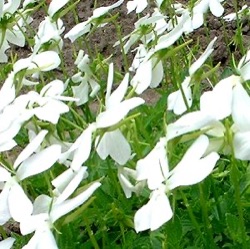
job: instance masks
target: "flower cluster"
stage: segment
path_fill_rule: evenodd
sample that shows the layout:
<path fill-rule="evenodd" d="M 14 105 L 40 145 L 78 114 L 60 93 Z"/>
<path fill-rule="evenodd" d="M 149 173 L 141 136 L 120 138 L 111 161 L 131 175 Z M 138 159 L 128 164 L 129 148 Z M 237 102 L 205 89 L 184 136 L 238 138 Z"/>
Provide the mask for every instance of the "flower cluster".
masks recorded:
<path fill-rule="evenodd" d="M 205 50 L 197 59 L 191 54 L 188 59 L 188 68 L 181 80 L 177 80 L 176 87 L 172 92 L 168 91 L 164 108 L 164 128 L 155 136 L 153 144 L 148 144 L 145 131 L 141 131 L 137 121 L 146 115 L 143 111 L 146 105 L 142 94 L 150 88 L 157 88 L 166 81 L 165 76 L 169 66 L 166 59 L 188 45 L 188 41 L 180 45 L 179 41 L 205 24 L 205 15 L 209 10 L 217 19 L 224 14 L 223 0 L 201 0 L 185 5 L 178 3 L 170 6 L 174 12 L 171 16 L 163 12 L 165 1 L 155 0 L 155 7 L 154 11 L 141 17 L 134 25 L 134 31 L 114 43 L 114 47 L 121 46 L 123 55 L 134 54 L 133 58 L 125 73 L 116 73 L 114 63 L 110 62 L 110 58 L 103 60 L 99 66 L 84 49 L 75 50 L 74 70 L 65 76 L 54 70 L 61 67 L 65 70 L 62 52 L 67 38 L 74 45 L 81 39 L 97 29 L 105 27 L 112 18 L 109 13 L 125 4 L 124 0 L 120 0 L 109 6 L 95 8 L 91 17 L 77 24 L 65 34 L 63 16 L 77 5 L 70 0 L 53 0 L 46 4 L 35 0 L 15 1 L 0 1 L 0 62 L 4 66 L 12 59 L 11 67 L 6 67 L 8 72 L 4 78 L 0 94 L 0 226 L 5 226 L 7 222 L 18 222 L 21 236 L 32 234 L 29 241 L 21 248 L 27 249 L 44 248 L 58 249 L 56 233 L 61 231 L 56 227 L 64 217 L 88 201 L 95 192 L 102 188 L 101 182 L 107 176 L 97 169 L 98 174 L 92 172 L 94 166 L 111 162 L 118 182 L 127 199 L 135 195 L 143 198 L 148 202 L 141 206 L 137 204 L 134 214 L 134 229 L 137 233 L 149 229 L 153 231 L 159 228 L 174 216 L 172 197 L 181 188 L 197 184 L 213 173 L 222 156 L 244 161 L 250 160 L 250 98 L 247 88 L 247 83 L 250 79 L 250 50 L 246 52 L 237 65 L 234 60 L 234 73 L 213 83 L 208 91 L 197 91 L 203 80 L 208 80 L 207 75 L 214 72 L 214 68 L 203 78 L 201 74 L 204 65 L 212 53 L 218 38 L 213 38 Z M 27 39 L 27 29 L 32 21 L 31 13 L 37 6 L 46 8 L 46 14 L 32 39 Z M 13 45 L 23 47 L 26 42 L 29 46 L 31 53 L 24 58 L 8 58 L 6 51 Z M 149 0 L 133 0 L 126 3 L 128 16 L 133 10 L 138 14 L 146 12 Z M 249 8 L 246 4 L 240 11 L 222 17 L 227 21 L 238 20 L 243 13 L 249 14 Z M 10 237 L 0 241 L 0 248 L 9 249 L 14 245 L 15 239 Z M 44 177 L 45 182 L 42 188 L 32 185 L 40 177 Z M 184 149 L 173 159 L 172 152 L 181 145 Z M 94 112 L 89 111 L 92 102 L 96 104 L 98 110 Z M 18 152 L 10 157 L 16 148 Z M 167 119 L 168 114 L 175 118 Z"/>

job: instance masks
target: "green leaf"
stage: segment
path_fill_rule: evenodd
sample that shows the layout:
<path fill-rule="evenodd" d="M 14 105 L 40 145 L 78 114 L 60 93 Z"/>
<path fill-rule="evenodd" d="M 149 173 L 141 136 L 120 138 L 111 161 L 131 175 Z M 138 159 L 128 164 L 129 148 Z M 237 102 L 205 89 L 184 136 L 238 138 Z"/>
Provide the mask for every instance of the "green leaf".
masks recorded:
<path fill-rule="evenodd" d="M 239 220 L 235 215 L 228 213 L 226 215 L 226 222 L 227 228 L 229 232 L 229 234 L 232 240 L 236 241 L 241 243 L 242 241 Z"/>

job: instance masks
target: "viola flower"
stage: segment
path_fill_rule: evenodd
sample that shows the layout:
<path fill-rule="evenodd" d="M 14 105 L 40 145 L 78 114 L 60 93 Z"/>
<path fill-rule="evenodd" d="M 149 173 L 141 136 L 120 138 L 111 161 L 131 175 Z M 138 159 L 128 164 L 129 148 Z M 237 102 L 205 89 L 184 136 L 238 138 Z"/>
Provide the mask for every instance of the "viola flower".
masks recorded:
<path fill-rule="evenodd" d="M 32 204 L 31 202 L 20 185 L 19 182 L 31 176 L 36 175 L 40 173 L 45 171 L 54 165 L 54 163 L 58 160 L 61 153 L 61 147 L 58 145 L 52 145 L 35 153 L 34 153 L 38 148 L 44 139 L 47 133 L 47 130 L 42 130 L 26 147 L 19 155 L 16 160 L 14 164 L 15 176 L 11 176 L 11 174 L 5 169 L 1 167 L 0 168 L 2 172 L 0 182 L 4 184 L 0 197 L 1 204 L 0 209 L 0 224 L 3 225 L 11 218 L 19 222 L 24 219 L 32 213 Z"/>
<path fill-rule="evenodd" d="M 23 123 L 28 120 L 33 116 L 33 112 L 31 110 L 27 110 L 26 108 L 28 104 L 29 100 L 26 95 L 22 95 L 16 98 L 15 97 L 14 77 L 14 73 L 12 71 L 4 83 L 0 91 L 0 100 L 1 98 L 0 107 L 0 152 L 9 150 L 13 148 L 16 144 L 14 138 L 20 130 Z"/>
<path fill-rule="evenodd" d="M 136 181 L 136 170 L 121 166 L 118 166 L 118 178 L 122 188 L 125 194 L 126 198 L 130 198 L 132 196 L 132 192 L 139 194 L 142 190 L 143 189 L 145 184 L 141 181 L 141 182 Z"/>
<path fill-rule="evenodd" d="M 137 41 L 141 40 L 141 42 L 145 45 L 154 40 L 166 30 L 168 29 L 169 25 L 170 24 L 166 22 L 167 16 L 163 16 L 158 9 L 155 9 L 150 18 L 149 14 L 148 14 L 139 19 L 134 25 L 135 26 L 133 31 L 128 35 L 122 38 L 122 40 L 125 44 L 124 44 L 123 49 L 124 49 L 124 53 L 127 54 L 130 49 Z M 151 32 L 142 36 L 141 35 L 142 31 L 141 31 L 143 27 L 145 30 L 145 26 L 151 27 L 150 28 Z M 120 41 L 118 41 L 112 46 L 116 46 L 120 44 Z M 127 39 L 126 43 L 125 42 Z"/>
<path fill-rule="evenodd" d="M 4 63 L 8 61 L 8 57 L 5 53 L 8 48 L 10 48 L 9 43 L 22 47 L 25 45 L 25 37 L 23 33 L 24 31 L 25 33 L 25 24 L 31 22 L 31 18 L 28 18 L 27 13 L 26 14 L 24 10 L 21 10 L 22 13 L 20 15 L 17 11 L 20 6 L 21 2 L 20 0 L 10 0 L 7 2 L 3 0 L 1 0 L 0 3 L 0 25 L 1 23 L 0 34 L 1 39 L 0 48 L 0 63 Z M 24 20 L 23 18 L 25 18 L 25 22 Z"/>
<path fill-rule="evenodd" d="M 59 247 L 57 247 L 55 239 L 51 230 L 53 228 L 53 224 L 60 218 L 78 207 L 84 203 L 93 193 L 101 184 L 98 182 L 96 182 L 91 185 L 84 191 L 76 196 L 70 199 L 58 201 L 58 198 L 52 198 L 46 195 L 41 195 L 36 198 L 33 205 L 33 210 L 32 214 L 24 219 L 20 223 L 20 228 L 22 235 L 31 234 L 29 233 L 35 232 L 33 236 L 28 243 L 28 244 L 22 248 L 48 248 L 55 249 Z"/>
<path fill-rule="evenodd" d="M 56 68 L 60 65 L 61 61 L 59 56 L 56 52 L 52 51 L 47 51 L 39 53 L 34 52 L 32 55 L 27 58 L 18 60 L 14 63 L 13 68 L 14 73 L 16 74 L 22 70 L 26 70 L 26 74 L 32 74 L 36 72 L 43 71 L 48 71 L 52 70 Z M 25 79 L 23 83 L 27 82 L 25 81 Z"/>
<path fill-rule="evenodd" d="M 40 24 L 37 33 L 34 38 L 35 40 L 35 44 L 33 50 L 35 51 L 39 51 L 42 45 L 46 43 L 50 42 L 50 47 L 49 45 L 50 50 L 57 52 L 62 49 L 63 45 L 63 40 L 60 35 L 64 32 L 65 28 L 63 25 L 63 21 L 60 19 L 56 19 L 58 20 L 54 21 L 49 17 L 45 17 L 45 18 Z"/>
<path fill-rule="evenodd" d="M 34 115 L 38 118 L 42 120 L 51 122 L 51 123 L 55 124 L 59 121 L 60 115 L 69 111 L 69 107 L 64 103 L 61 101 L 76 101 L 76 99 L 69 97 L 65 96 L 61 96 L 64 91 L 64 85 L 62 81 L 58 80 L 54 80 L 42 88 L 42 89 L 39 95 L 37 92 L 31 91 L 33 92 L 29 92 L 28 96 L 30 97 L 30 102 L 29 100 L 28 108 L 33 110 Z"/>
<path fill-rule="evenodd" d="M 140 62 L 135 74 L 131 81 L 131 85 L 135 88 L 135 93 L 140 94 L 145 91 L 148 87 L 155 88 L 159 85 L 163 78 L 163 74 L 164 74 L 162 62 L 156 58 L 150 58 L 152 54 L 147 52 L 145 47 L 144 45 L 140 45 L 132 65 L 132 69 L 134 67 L 137 59 L 138 57 L 141 62 Z"/>
<path fill-rule="evenodd" d="M 200 0 L 202 1 L 197 1 L 197 2 L 192 10 L 192 24 L 194 29 L 196 29 L 202 26 L 204 22 L 204 18 L 203 15 L 210 9 L 211 12 L 214 16 L 219 17 L 224 13 L 224 9 L 221 3 L 222 2 L 225 0 Z"/>
<path fill-rule="evenodd" d="M 201 135 L 191 146 L 186 152 L 181 161 L 170 171 L 168 170 L 166 146 L 166 139 L 160 141 L 153 150 L 155 152 L 148 156 L 136 166 L 137 174 L 137 180 L 147 180 L 147 182 L 149 189 L 153 190 L 150 196 L 150 201 L 137 211 L 134 218 L 135 228 L 136 232 L 143 231 L 149 229 L 152 231 L 157 229 L 171 218 L 173 214 L 168 198 L 165 192 L 169 192 L 174 189 L 180 186 L 187 186 L 197 184 L 207 177 L 212 171 L 219 157 L 219 156 L 215 151 L 205 156 L 204 155 L 209 145 L 209 140 L 207 136 Z M 163 166 L 159 160 L 163 158 L 164 165 Z M 156 169 L 158 173 L 154 173 L 153 169 Z M 155 153 L 158 149 L 159 153 Z"/>
<path fill-rule="evenodd" d="M 90 60 L 88 55 L 84 54 L 84 50 L 80 50 L 74 64 L 75 64 L 80 71 L 71 77 L 71 80 L 76 84 L 80 84 L 77 86 L 72 86 L 73 96 L 79 100 L 76 103 L 77 107 L 84 104 L 89 100 L 89 96 L 92 98 L 96 96 L 96 95 L 100 89 L 100 85 L 94 80 L 93 74 L 89 66 Z M 90 86 L 92 90 L 89 94 L 89 86 Z M 84 76 L 81 75 L 84 74 Z"/>
<path fill-rule="evenodd" d="M 108 78 L 106 96 L 105 100 L 105 104 L 106 110 L 102 112 L 97 116 L 96 121 L 96 128 L 104 128 L 111 127 L 115 125 L 125 118 L 129 111 L 144 103 L 144 100 L 138 97 L 135 97 L 128 99 L 123 100 L 127 90 L 129 81 L 129 76 L 127 73 L 124 78 L 120 84 L 115 91 L 111 95 L 111 90 L 113 82 L 113 75 L 114 73 L 113 64 L 110 64 Z M 131 155 L 131 149 L 129 144 L 119 129 L 114 130 L 106 132 L 102 137 L 97 137 L 96 142 L 96 148 L 99 155 L 104 160 L 109 154 L 118 164 L 123 165 L 128 161 Z"/>

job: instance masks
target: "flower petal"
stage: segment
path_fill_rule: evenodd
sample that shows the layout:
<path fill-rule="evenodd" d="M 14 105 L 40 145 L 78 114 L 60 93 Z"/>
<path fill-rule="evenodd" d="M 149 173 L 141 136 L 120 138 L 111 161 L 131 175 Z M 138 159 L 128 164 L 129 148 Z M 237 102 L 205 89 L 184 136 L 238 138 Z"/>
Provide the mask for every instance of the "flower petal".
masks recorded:
<path fill-rule="evenodd" d="M 173 214 L 168 198 L 162 190 L 156 190 L 152 192 L 149 202 L 138 210 L 135 215 L 134 220 L 135 228 L 136 232 L 140 232 L 149 229 L 152 231 L 157 229 L 161 226 L 166 222 L 172 218 Z"/>
<path fill-rule="evenodd" d="M 34 155 L 25 160 L 19 167 L 16 176 L 21 180 L 22 180 L 30 176 L 38 174 L 45 171 L 51 167 L 53 166 L 53 165 L 58 159 L 61 153 L 61 146 L 56 144 L 50 146 Z"/>

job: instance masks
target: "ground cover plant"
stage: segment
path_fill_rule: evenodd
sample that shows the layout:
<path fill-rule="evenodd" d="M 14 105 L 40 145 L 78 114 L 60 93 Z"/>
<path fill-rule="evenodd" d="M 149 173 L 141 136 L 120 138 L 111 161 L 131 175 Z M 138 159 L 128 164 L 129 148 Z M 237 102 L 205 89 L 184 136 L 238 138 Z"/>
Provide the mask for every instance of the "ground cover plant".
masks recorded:
<path fill-rule="evenodd" d="M 247 1 L 195 0 L 175 2 L 171 0 L 95 1 L 89 2 L 93 10 L 88 17 L 81 8 L 85 1 L 61 0 L 44 1 L 28 0 L 0 0 L 0 61 L 1 65 L 0 116 L 0 249 L 21 248 L 27 249 L 62 248 L 243 248 L 250 248 L 250 166 L 250 100 L 249 91 L 250 69 L 250 44 L 249 40 L 250 8 Z M 112 46 L 111 50 L 100 46 L 103 35 Z M 131 21 L 132 28 L 126 29 L 122 9 Z M 219 27 L 217 33 L 210 30 L 211 20 Z M 213 56 L 216 50 L 222 51 L 222 39 L 225 56 Z"/>

